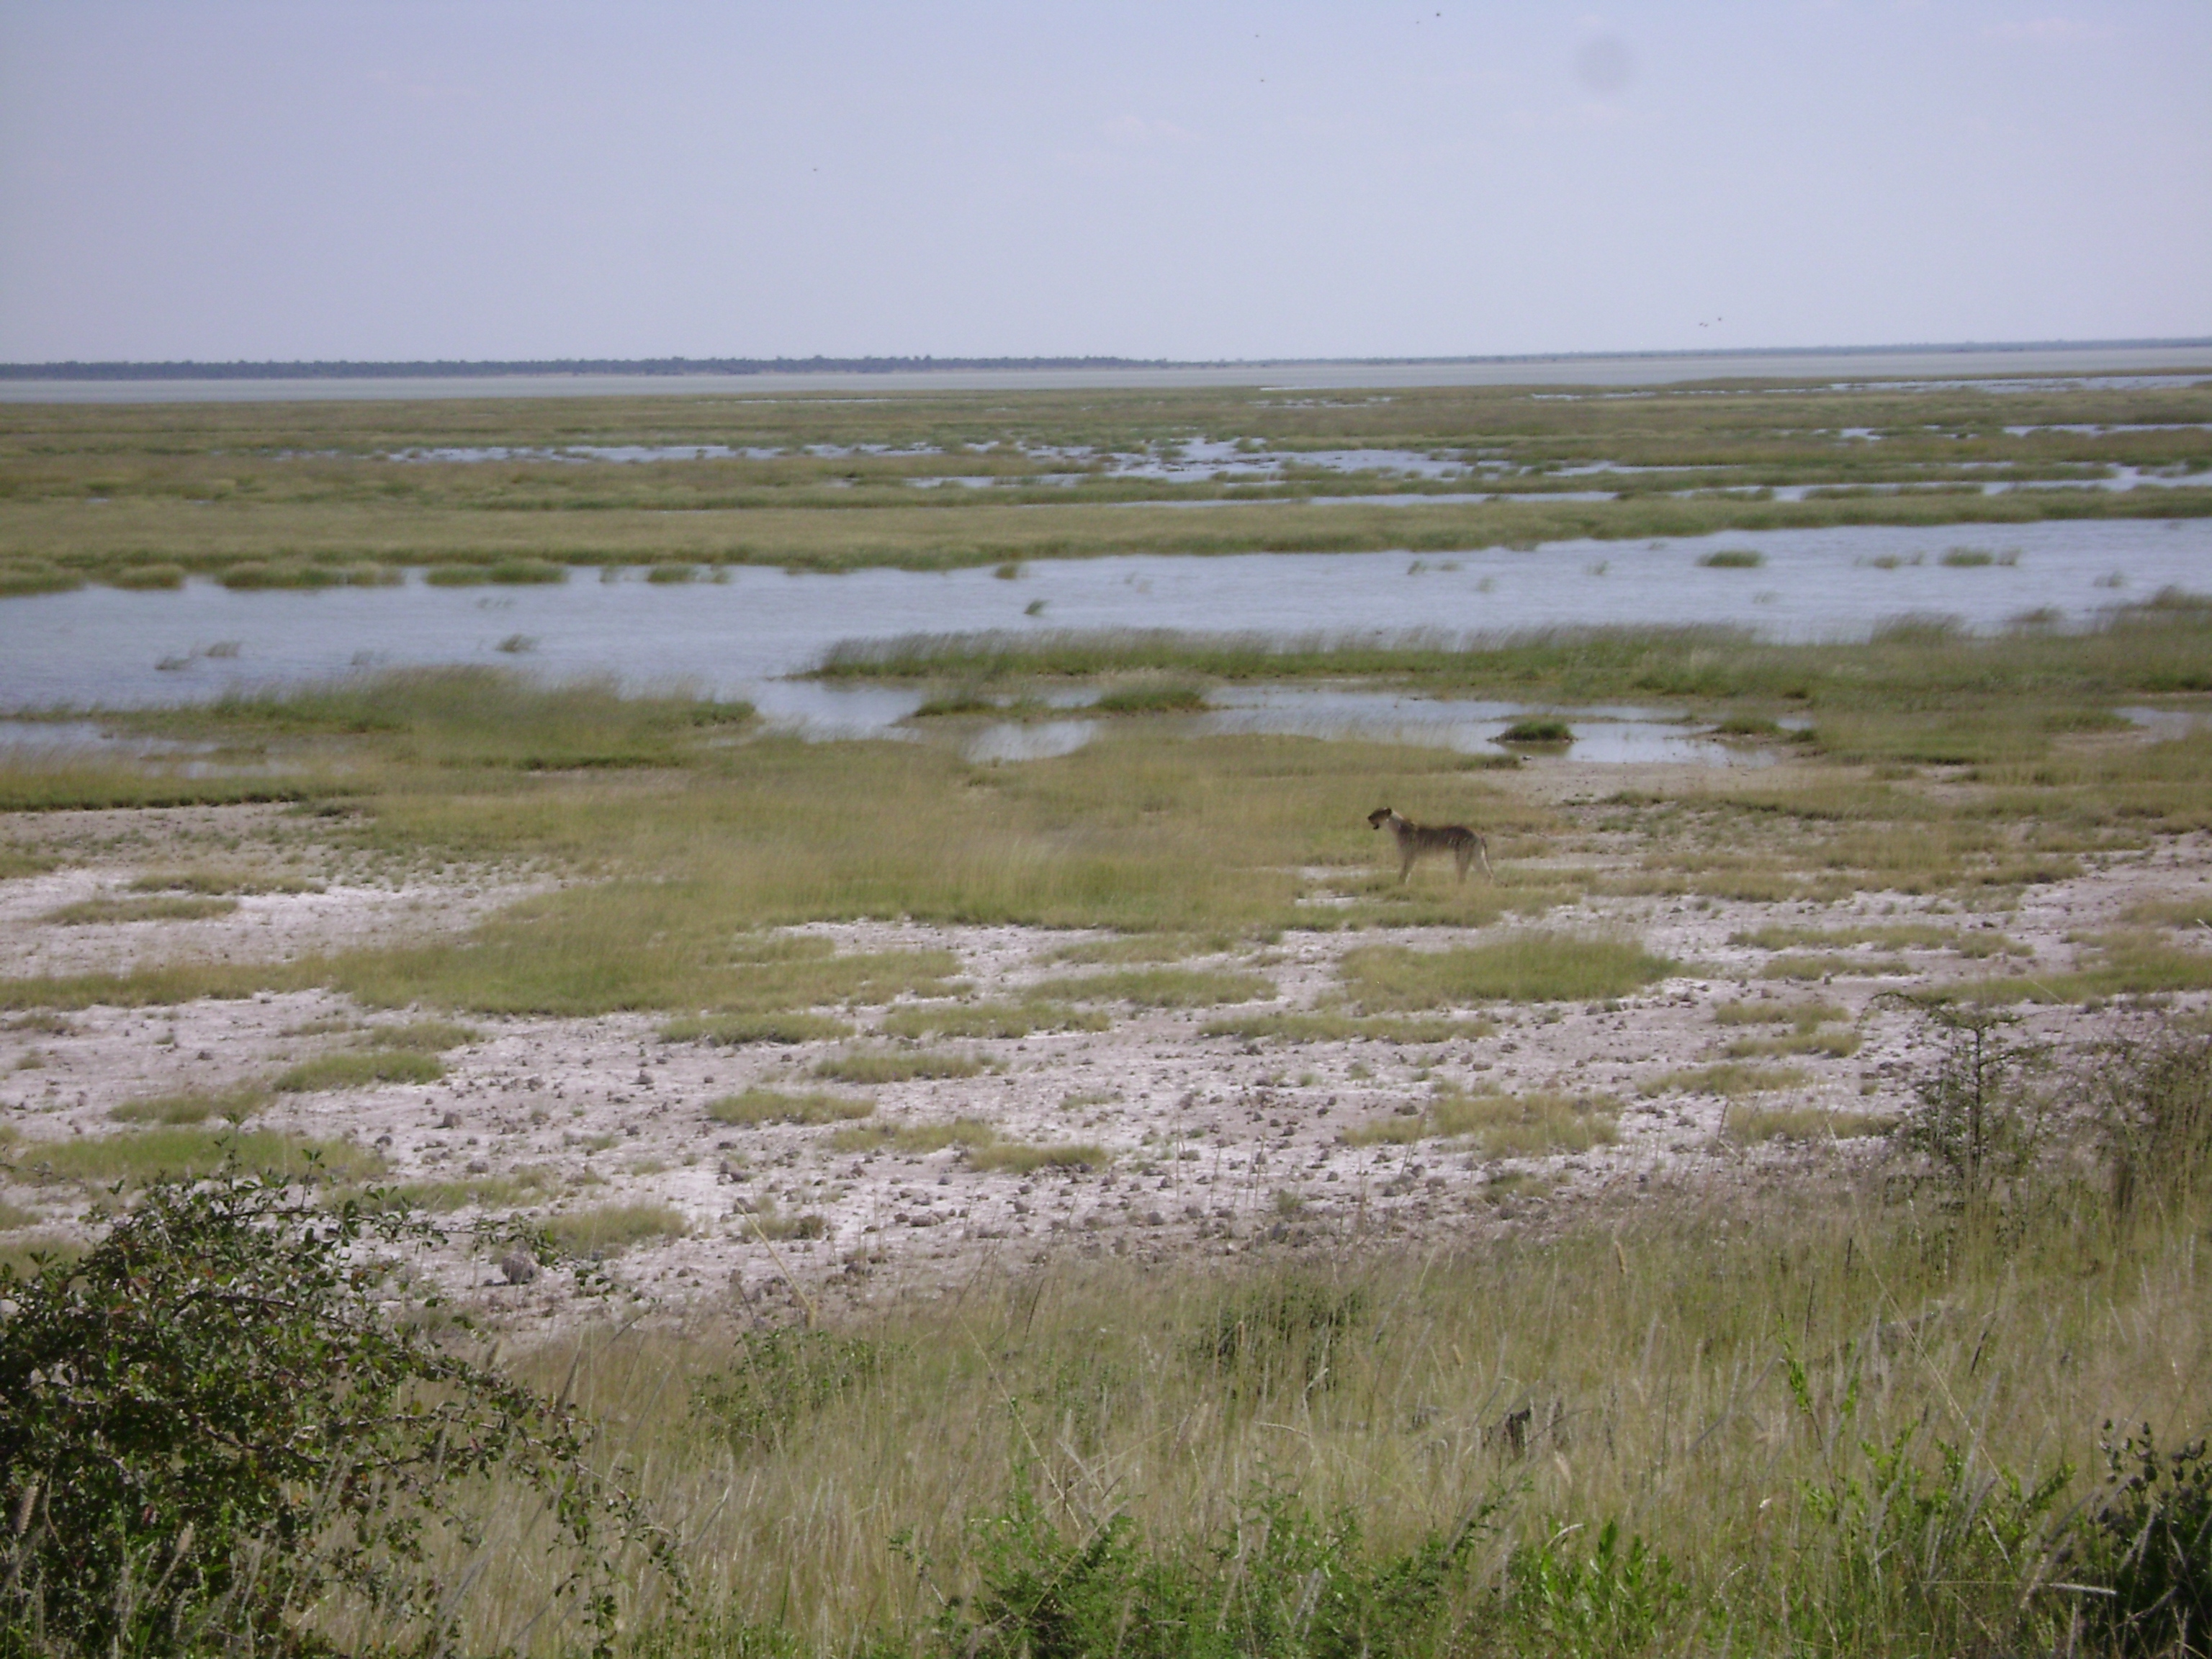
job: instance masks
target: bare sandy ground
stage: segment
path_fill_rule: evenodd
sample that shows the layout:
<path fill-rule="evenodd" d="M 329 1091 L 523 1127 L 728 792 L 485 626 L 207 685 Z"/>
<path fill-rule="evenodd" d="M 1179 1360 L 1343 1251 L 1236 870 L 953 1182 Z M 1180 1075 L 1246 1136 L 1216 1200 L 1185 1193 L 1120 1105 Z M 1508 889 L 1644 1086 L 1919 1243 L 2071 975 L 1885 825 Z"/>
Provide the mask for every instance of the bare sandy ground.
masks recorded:
<path fill-rule="evenodd" d="M 877 1088 L 876 1121 L 912 1125 L 980 1117 L 1014 1141 L 1097 1144 L 1114 1155 L 1103 1171 L 981 1172 L 954 1148 L 922 1155 L 832 1150 L 833 1127 L 729 1127 L 705 1115 L 707 1102 L 755 1085 L 803 1091 L 831 1043 L 730 1048 L 659 1040 L 660 1017 L 469 1018 L 479 1038 L 447 1054 L 440 1082 L 281 1096 L 253 1124 L 380 1151 L 393 1182 L 531 1180 L 567 1213 L 623 1204 L 668 1206 L 688 1231 L 630 1247 L 606 1265 L 626 1287 L 670 1309 L 743 1306 L 771 1318 L 934 1286 L 1070 1252 L 1162 1263 L 1279 1250 L 1447 1247 L 1502 1229 L 1541 1224 L 1595 1200 L 1632 1206 L 1689 1183 L 1760 1183 L 1808 1162 L 1877 1157 L 1880 1139 L 1741 1144 L 1721 1133 L 1730 1103 L 1717 1095 L 1651 1091 L 1664 1073 L 1717 1058 L 1729 1036 L 1713 1008 L 1731 1000 L 1826 1000 L 1858 1021 L 1863 1046 L 1846 1058 L 1792 1056 L 1806 1082 L 1756 1102 L 1894 1116 L 1934 1051 L 1923 1021 L 1882 994 L 1998 971 L 1953 950 L 1860 951 L 1904 969 L 1791 985 L 1758 977 L 1771 954 L 1730 940 L 1759 926 L 1936 920 L 1954 933 L 1995 927 L 2032 952 L 2003 972 L 2063 971 L 2079 934 L 2108 926 L 2142 900 L 2201 896 L 2212 875 L 2212 847 L 2196 838 L 2100 859 L 2078 878 L 2028 889 L 2014 911 L 1985 916 L 1882 893 L 1832 906 L 1604 898 L 1552 913 L 1540 925 L 1630 932 L 1686 970 L 1616 1003 L 1488 1008 L 1494 1031 L 1439 1044 L 1254 1042 L 1200 1033 L 1223 1013 L 1302 1009 L 1330 993 L 1345 950 L 1380 942 L 1434 950 L 1498 932 L 1298 933 L 1194 964 L 1256 969 L 1281 995 L 1244 1010 L 1116 1011 L 1109 1030 L 929 1044 L 975 1056 L 992 1069 L 976 1077 Z M 64 868 L 0 883 L 0 959 L 9 975 L 78 973 L 188 957 L 260 960 L 462 928 L 534 884 L 484 871 L 378 877 L 331 867 L 316 891 L 243 896 L 234 914 L 212 920 L 61 925 L 52 913 L 221 846 L 264 860 L 282 827 L 265 808 L 49 815 L 4 823 L 5 841 L 71 853 Z M 113 1108 L 149 1096 L 228 1088 L 359 1040 L 374 1018 L 331 993 L 310 992 L 154 1008 L 0 1018 L 0 1246 L 82 1236 L 89 1192 L 35 1175 L 42 1144 L 114 1133 Z M 1459 1142 L 1347 1145 L 1346 1132 L 1422 1106 L 1439 1085 L 1608 1095 L 1620 1102 L 1617 1143 L 1570 1155 L 1484 1161 Z M 811 927 L 845 951 L 933 946 L 954 951 L 978 999 L 1018 996 L 1079 933 L 870 923 Z M 454 1249 L 438 1271 L 463 1299 L 520 1324 L 562 1319 L 575 1304 L 568 1270 L 510 1285 L 492 1256 Z M 1544 768 L 1530 786 L 1558 801 L 1678 779 L 1629 779 L 1621 768 Z M 2090 1035 L 2090 1016 L 2057 1008 L 2022 1010 L 2025 1031 L 2063 1043 Z M 819 1216 L 820 1237 L 768 1238 L 759 1216 Z M 295 845 L 289 868 L 313 872 L 313 848 Z M 866 1029 L 887 1009 L 841 1010 Z"/>

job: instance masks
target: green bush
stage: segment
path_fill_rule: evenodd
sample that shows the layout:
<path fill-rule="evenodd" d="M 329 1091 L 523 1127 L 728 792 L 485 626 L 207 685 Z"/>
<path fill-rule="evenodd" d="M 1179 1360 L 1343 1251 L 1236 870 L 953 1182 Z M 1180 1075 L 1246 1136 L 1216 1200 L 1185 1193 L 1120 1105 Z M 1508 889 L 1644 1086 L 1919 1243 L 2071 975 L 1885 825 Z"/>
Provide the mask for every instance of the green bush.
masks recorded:
<path fill-rule="evenodd" d="M 210 1185 L 152 1188 L 81 1261 L 21 1273 L 0 1268 L 0 1487 L 9 1530 L 0 1539 L 0 1653 L 136 1656 L 329 1653 L 329 1645 L 301 1626 L 304 1612 L 364 1611 L 392 1649 L 447 1651 L 459 1633 L 461 1590 L 441 1571 L 449 1536 L 470 1544 L 477 1529 L 460 1496 L 494 1471 L 536 1492 L 580 1565 L 562 1586 L 607 1651 L 614 1622 L 611 1546 L 633 1539 L 672 1574 L 673 1552 L 635 1500 L 592 1471 L 584 1422 L 499 1372 L 458 1357 L 388 1309 L 392 1274 L 369 1251 L 419 1229 L 349 1205 L 335 1215 L 280 1187 L 228 1172 Z"/>
<path fill-rule="evenodd" d="M 2114 1444 L 2109 1421 L 2100 1444 L 2108 1463 L 2107 1495 L 2093 1515 L 2087 1543 L 2092 1577 L 2114 1594 L 2093 1600 L 2089 1613 L 2118 1653 L 2196 1657 L 2212 1652 L 2212 1461 L 2202 1439 L 2161 1457 L 2148 1425 Z"/>
<path fill-rule="evenodd" d="M 971 1518 L 969 1528 L 980 1580 L 971 1596 L 951 1598 L 937 1622 L 930 1652 L 980 1659 L 1072 1659 L 1098 1654 L 1135 1659 L 1224 1659 L 1263 1655 L 1273 1659 L 1354 1659 L 1358 1656 L 1415 1656 L 1446 1649 L 1452 1590 L 1465 1579 L 1467 1557 L 1496 1505 L 1480 1503 L 1449 1533 L 1433 1532 L 1403 1554 L 1378 1556 L 1365 1549 L 1358 1518 L 1349 1508 L 1322 1515 L 1285 1492 L 1262 1486 L 1243 1498 L 1237 1520 L 1221 1534 L 1181 1548 L 1148 1548 L 1134 1522 L 1123 1514 L 1072 1532 L 1055 1524 L 1024 1483 L 1003 1513 Z"/>

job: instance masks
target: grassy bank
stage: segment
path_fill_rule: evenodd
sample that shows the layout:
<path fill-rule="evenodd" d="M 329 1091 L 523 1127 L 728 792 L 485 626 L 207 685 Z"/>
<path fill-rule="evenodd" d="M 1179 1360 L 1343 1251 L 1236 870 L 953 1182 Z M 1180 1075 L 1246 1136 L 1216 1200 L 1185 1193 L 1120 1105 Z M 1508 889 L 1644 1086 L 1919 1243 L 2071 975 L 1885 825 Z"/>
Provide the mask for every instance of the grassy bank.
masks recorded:
<path fill-rule="evenodd" d="M 1680 1189 L 1649 1194 L 1586 1223 L 1412 1261 L 1325 1250 L 1169 1276 L 1082 1261 L 981 1279 L 940 1300 L 900 1299 L 831 1329 L 757 1330 L 735 1339 L 599 1333 L 535 1355 L 532 1374 L 570 1383 L 683 1541 L 696 1600 L 680 1615 L 646 1595 L 631 1650 L 642 1653 L 1334 1653 L 1328 1631 L 1389 1653 L 1808 1654 L 2179 1653 L 2110 1623 L 2106 1445 L 2146 1424 L 2167 1452 L 2204 1430 L 2212 1401 L 2212 1331 L 2203 1281 L 2208 1071 L 2201 1037 L 2105 1062 L 2117 1086 L 2069 1096 L 2067 1127 L 2038 1172 L 1976 1196 L 1902 1155 L 1863 1182 L 1817 1176 L 1755 1197 Z M 486 1640 L 514 1636 L 544 1604 L 503 1522 L 495 1524 L 477 1616 Z M 2155 1164 L 2112 1137 L 2154 1094 L 2166 1102 Z M 2151 1187 L 2116 1184 L 2123 1167 L 2160 1171 Z M 1200 1607 L 1220 1621 L 1210 1632 L 1182 1622 Z"/>

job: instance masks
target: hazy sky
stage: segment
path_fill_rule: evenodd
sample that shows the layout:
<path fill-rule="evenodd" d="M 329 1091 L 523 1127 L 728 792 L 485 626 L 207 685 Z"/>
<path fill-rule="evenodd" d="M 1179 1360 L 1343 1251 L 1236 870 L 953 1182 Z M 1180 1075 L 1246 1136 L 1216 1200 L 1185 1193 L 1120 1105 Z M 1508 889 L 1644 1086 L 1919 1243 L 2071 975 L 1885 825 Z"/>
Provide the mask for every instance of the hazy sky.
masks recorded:
<path fill-rule="evenodd" d="M 621 3 L 0 0 L 0 360 L 1103 354 L 1187 358 L 1465 354 L 2212 334 L 2212 6 L 2206 0 L 1620 4 L 1596 12 L 1533 3 L 1118 4 Z"/>

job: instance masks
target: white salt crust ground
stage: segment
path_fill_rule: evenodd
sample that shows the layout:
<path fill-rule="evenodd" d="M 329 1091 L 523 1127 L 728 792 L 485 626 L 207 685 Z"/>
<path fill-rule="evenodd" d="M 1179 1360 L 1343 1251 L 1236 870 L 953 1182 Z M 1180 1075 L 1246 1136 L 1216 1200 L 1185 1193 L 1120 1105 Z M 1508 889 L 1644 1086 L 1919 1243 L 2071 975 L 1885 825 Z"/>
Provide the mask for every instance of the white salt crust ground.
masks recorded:
<path fill-rule="evenodd" d="M 776 1319 L 963 1281 L 1074 1253 L 1164 1263 L 1267 1252 L 1447 1248 L 1505 1229 L 1547 1225 L 1595 1202 L 1634 1206 L 1694 1185 L 1759 1184 L 1791 1168 L 1879 1157 L 1878 1139 L 1739 1146 L 1720 1134 L 1729 1103 L 1714 1095 L 1643 1092 L 1662 1073 L 1717 1058 L 1735 1030 L 1715 1024 L 1714 1005 L 1745 998 L 1830 1001 L 1859 1020 L 1863 1045 L 1850 1057 L 1791 1056 L 1808 1083 L 1756 1103 L 1897 1115 L 1934 1049 L 1923 1022 L 1883 993 L 1992 974 L 2064 971 L 2075 957 L 2068 936 L 2096 932 L 2143 901 L 2202 897 L 2212 878 L 2212 846 L 2187 838 L 2100 860 L 2080 878 L 2029 889 L 2016 911 L 1985 918 L 1882 894 L 1835 906 L 1607 898 L 1553 912 L 1540 927 L 1620 929 L 1691 969 L 1613 1005 L 1492 1006 L 1493 1034 L 1433 1045 L 1206 1038 L 1200 1028 L 1227 1013 L 1297 1010 L 1328 992 L 1343 951 L 1378 942 L 1435 949 L 1497 936 L 1498 929 L 1299 933 L 1193 964 L 1257 969 L 1281 995 L 1244 1009 L 1114 1010 L 1110 1030 L 931 1043 L 988 1061 L 987 1075 L 877 1088 L 876 1121 L 908 1124 L 981 1117 L 1008 1140 L 1100 1145 L 1115 1156 L 1103 1172 L 978 1172 L 954 1148 L 924 1155 L 831 1151 L 835 1127 L 729 1127 L 706 1117 L 706 1103 L 750 1086 L 823 1088 L 808 1070 L 841 1042 L 732 1048 L 658 1040 L 661 1015 L 568 1019 L 467 1017 L 481 1039 L 448 1053 L 441 1082 L 280 1096 L 253 1125 L 379 1149 L 394 1182 L 547 1178 L 562 1211 L 657 1203 L 680 1212 L 689 1233 L 634 1246 L 605 1264 L 617 1282 L 675 1316 L 734 1311 Z M 111 970 L 176 958 L 261 960 L 457 930 L 545 882 L 486 872 L 331 873 L 322 892 L 242 896 L 235 914 L 213 920 L 65 926 L 44 919 L 62 905 L 123 890 L 213 836 L 246 845 L 279 823 L 269 808 L 25 816 L 0 822 L 1 844 L 70 849 L 68 867 L 0 883 L 0 960 L 9 975 Z M 0 1121 L 16 1138 L 1 1151 L 0 1203 L 26 1215 L 0 1244 L 83 1237 L 87 1189 L 34 1177 L 41 1142 L 115 1132 L 112 1108 L 151 1095 L 222 1090 L 361 1040 L 354 1031 L 300 1035 L 300 1027 L 400 1019 L 310 991 L 139 1010 L 94 1007 L 53 1021 L 0 1016 Z M 1342 1132 L 1425 1102 L 1437 1085 L 1612 1094 L 1621 1102 L 1618 1143 L 1573 1155 L 1483 1162 L 1459 1142 L 1347 1146 Z M 1732 935 L 1775 922 L 1835 927 L 1855 916 L 1888 924 L 1928 918 L 1954 932 L 1996 927 L 2033 957 L 1971 961 L 1954 951 L 1864 951 L 1911 969 L 1803 986 L 1757 978 L 1770 953 L 1729 943 Z M 1018 995 L 1079 933 L 866 923 L 808 927 L 844 951 L 924 947 L 953 951 L 976 1000 Z M 566 1269 L 510 1286 L 489 1256 L 454 1247 L 434 1267 L 459 1300 L 507 1324 L 540 1328 L 589 1314 Z M 2023 1010 L 2023 1035 L 2064 1042 L 2107 1032 L 2107 1020 L 2064 1008 Z M 820 1238 L 764 1239 L 755 1214 L 822 1217 Z M 836 1010 L 866 1030 L 885 1009 Z M 478 1218 L 467 1208 L 445 1218 L 458 1233 Z M 313 873 L 310 845 L 286 854 Z M 1573 790 L 1563 768 L 1542 788 Z"/>

